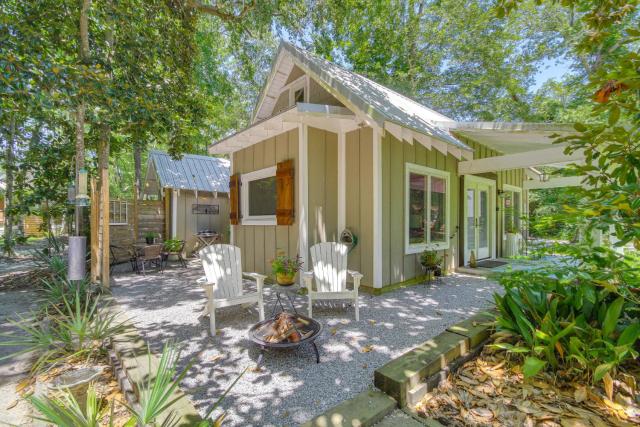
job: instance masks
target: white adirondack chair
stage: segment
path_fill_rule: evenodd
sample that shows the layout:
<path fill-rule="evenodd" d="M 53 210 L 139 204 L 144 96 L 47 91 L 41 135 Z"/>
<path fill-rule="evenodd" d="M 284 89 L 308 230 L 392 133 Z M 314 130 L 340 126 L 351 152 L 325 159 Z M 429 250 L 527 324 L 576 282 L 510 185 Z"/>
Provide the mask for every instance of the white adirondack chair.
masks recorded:
<path fill-rule="evenodd" d="M 243 276 L 241 264 L 241 251 L 238 247 L 226 244 L 213 244 L 198 251 L 206 275 L 196 281 L 205 289 L 208 300 L 207 307 L 210 318 L 210 328 L 212 336 L 216 335 L 215 309 L 242 304 L 257 303 L 260 321 L 264 320 L 264 310 L 262 289 L 266 276 L 256 273 L 244 273 L 256 281 L 257 292 L 243 293 Z"/>
<path fill-rule="evenodd" d="M 312 318 L 312 306 L 313 300 L 332 299 L 353 299 L 355 308 L 355 317 L 357 322 L 359 319 L 358 290 L 362 276 L 359 272 L 351 271 L 347 271 L 347 259 L 348 247 L 344 244 L 332 242 L 319 243 L 311 247 L 310 251 L 313 267 L 313 272 L 307 272 L 303 274 L 303 279 L 308 290 L 308 315 Z M 354 286 L 353 290 L 348 290 L 346 286 L 347 273 L 352 277 Z M 315 289 L 312 287 L 315 280 Z"/>

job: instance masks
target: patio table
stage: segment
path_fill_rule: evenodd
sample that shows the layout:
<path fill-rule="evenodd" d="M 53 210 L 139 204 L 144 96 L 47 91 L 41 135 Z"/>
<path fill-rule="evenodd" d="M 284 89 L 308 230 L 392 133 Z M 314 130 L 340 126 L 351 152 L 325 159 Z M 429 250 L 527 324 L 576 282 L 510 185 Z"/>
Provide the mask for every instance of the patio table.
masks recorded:
<path fill-rule="evenodd" d="M 221 235 L 217 233 L 197 233 L 193 235 L 197 238 L 196 245 L 193 252 L 197 252 L 202 249 L 209 246 L 219 242 L 221 239 Z"/>
<path fill-rule="evenodd" d="M 282 286 L 278 284 L 271 285 L 275 293 L 276 297 L 276 301 L 273 307 L 271 317 L 275 316 L 278 305 L 283 313 L 286 311 L 282 302 L 282 294 L 284 294 L 289 302 L 290 305 L 296 315 L 298 315 L 297 311 L 294 304 L 295 297 L 298 295 L 301 288 L 300 284 L 295 284 L 286 286 Z"/>

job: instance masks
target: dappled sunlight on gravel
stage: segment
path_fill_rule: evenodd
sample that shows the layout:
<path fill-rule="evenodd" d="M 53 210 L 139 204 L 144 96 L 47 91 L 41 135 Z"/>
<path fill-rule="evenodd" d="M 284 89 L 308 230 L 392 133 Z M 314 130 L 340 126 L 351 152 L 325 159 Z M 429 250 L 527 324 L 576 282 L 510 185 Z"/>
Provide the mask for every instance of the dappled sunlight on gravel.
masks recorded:
<path fill-rule="evenodd" d="M 485 309 L 492 300 L 492 293 L 498 288 L 495 283 L 481 278 L 459 275 L 446 278 L 441 282 L 404 288 L 379 296 L 360 294 L 360 322 L 354 321 L 354 308 L 340 301 L 314 303 L 314 318 L 322 322 L 323 330 L 317 342 L 322 363 L 316 364 L 312 348 L 306 345 L 294 351 L 265 353 L 261 369 L 255 369 L 260 352 L 247 337 L 248 328 L 259 320 L 256 306 L 223 308 L 216 311 L 218 334 L 215 338 L 208 335 L 208 317 L 201 315 L 206 302 L 204 291 L 194 283 L 203 273 L 197 261 L 191 261 L 188 269 L 172 268 L 163 274 L 153 273 L 145 277 L 125 273 L 114 277 L 113 294 L 126 312 L 134 318 L 138 328 L 157 351 L 167 339 L 176 341 L 183 345 L 182 365 L 195 356 L 196 361 L 183 383 L 184 390 L 191 394 L 196 406 L 203 414 L 245 368 L 249 368 L 221 405 L 229 413 L 225 425 L 232 426 L 297 425 L 372 386 L 374 370 L 424 341 L 437 335 L 450 325 Z M 275 299 L 268 285 L 265 289 L 265 313 L 270 315 Z M 295 307 L 306 314 L 306 297 L 297 297 Z"/>

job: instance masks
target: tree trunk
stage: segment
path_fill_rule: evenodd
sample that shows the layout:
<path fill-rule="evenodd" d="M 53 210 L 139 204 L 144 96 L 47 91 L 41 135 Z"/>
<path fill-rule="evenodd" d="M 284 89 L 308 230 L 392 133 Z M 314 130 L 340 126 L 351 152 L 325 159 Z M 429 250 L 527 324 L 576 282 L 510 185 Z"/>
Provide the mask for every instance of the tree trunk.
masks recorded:
<path fill-rule="evenodd" d="M 85 165 L 85 154 L 84 131 L 86 106 L 83 100 L 80 98 L 76 111 L 76 156 L 75 179 L 75 187 L 77 192 L 79 188 L 79 172 Z M 92 0 L 83 0 L 80 15 L 79 27 L 80 33 L 80 43 L 79 58 L 81 63 L 86 63 L 89 58 L 89 38 L 88 17 L 91 6 Z M 82 207 L 76 206 L 75 213 L 76 235 L 81 235 L 82 231 Z"/>
<path fill-rule="evenodd" d="M 139 212 L 139 201 L 141 198 L 141 189 L 142 185 L 141 180 L 141 160 L 142 148 L 139 141 L 134 142 L 134 150 L 133 154 L 134 158 L 134 190 L 133 199 L 134 203 L 133 222 L 133 242 L 137 241 L 139 237 L 139 226 L 138 222 Z"/>
<path fill-rule="evenodd" d="M 14 167 L 14 156 L 16 132 L 16 120 L 15 115 L 11 115 L 9 132 L 7 136 L 7 143 L 5 151 L 5 170 L 6 188 L 5 192 L 4 223 L 4 242 L 5 240 L 4 250 L 6 255 L 10 256 L 14 254 L 13 249 L 13 214 L 11 211 L 13 207 Z"/>
<path fill-rule="evenodd" d="M 109 246 L 110 242 L 109 229 L 109 176 L 110 126 L 106 124 L 102 124 L 100 131 L 100 138 L 98 152 L 99 190 L 99 200 L 98 207 L 99 211 L 98 224 L 98 270 L 100 274 L 100 282 L 103 287 L 109 288 L 109 263 L 110 259 Z"/>

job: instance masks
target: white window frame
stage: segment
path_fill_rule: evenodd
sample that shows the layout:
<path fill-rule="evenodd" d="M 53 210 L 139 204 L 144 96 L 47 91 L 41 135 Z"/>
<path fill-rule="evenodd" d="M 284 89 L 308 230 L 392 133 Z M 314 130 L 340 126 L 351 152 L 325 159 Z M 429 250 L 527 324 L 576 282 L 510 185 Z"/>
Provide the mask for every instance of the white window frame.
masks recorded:
<path fill-rule="evenodd" d="M 427 249 L 436 250 L 444 250 L 449 249 L 450 245 L 450 219 L 451 215 L 450 204 L 451 191 L 450 180 L 450 172 L 435 169 L 411 163 L 405 163 L 405 203 L 404 207 L 405 213 L 404 229 L 405 241 L 405 254 L 415 254 L 420 253 Z M 409 231 L 410 178 L 411 173 L 419 174 L 427 177 L 427 207 L 428 219 L 430 222 L 431 208 L 431 177 L 436 177 L 445 180 L 445 208 L 446 212 L 445 217 L 445 235 L 447 238 L 445 242 L 441 242 L 431 243 L 430 228 L 426 228 L 426 232 L 427 242 L 418 244 L 411 244 L 410 241 Z"/>
<path fill-rule="evenodd" d="M 308 79 L 306 75 L 304 75 L 283 87 L 280 92 L 280 97 L 284 92 L 288 92 L 288 107 L 292 107 L 295 103 L 294 100 L 295 92 L 300 89 L 304 89 L 304 102 L 308 102 L 309 96 L 309 88 Z"/>
<path fill-rule="evenodd" d="M 503 184 L 502 189 L 505 192 L 520 193 L 519 202 L 519 213 L 521 217 L 523 214 L 523 205 L 524 207 L 523 198 L 523 193 L 522 188 L 508 184 Z M 500 202 L 500 207 L 502 215 L 502 239 L 506 241 L 506 216 L 504 210 L 504 198 L 502 198 Z"/>
<path fill-rule="evenodd" d="M 128 225 L 128 202 L 124 200 L 109 200 L 109 225 L 113 225 L 117 226 Z M 115 206 L 116 202 L 118 205 L 118 221 L 114 221 L 114 216 L 110 213 L 116 211 Z M 124 204 L 124 222 L 122 222 L 123 211 L 122 210 Z M 112 203 L 114 207 L 112 211 L 112 209 Z"/>
<path fill-rule="evenodd" d="M 277 225 L 276 215 L 249 215 L 249 182 L 257 180 L 276 176 L 276 166 L 273 166 L 241 175 L 241 213 L 242 217 L 241 222 L 242 225 Z"/>

